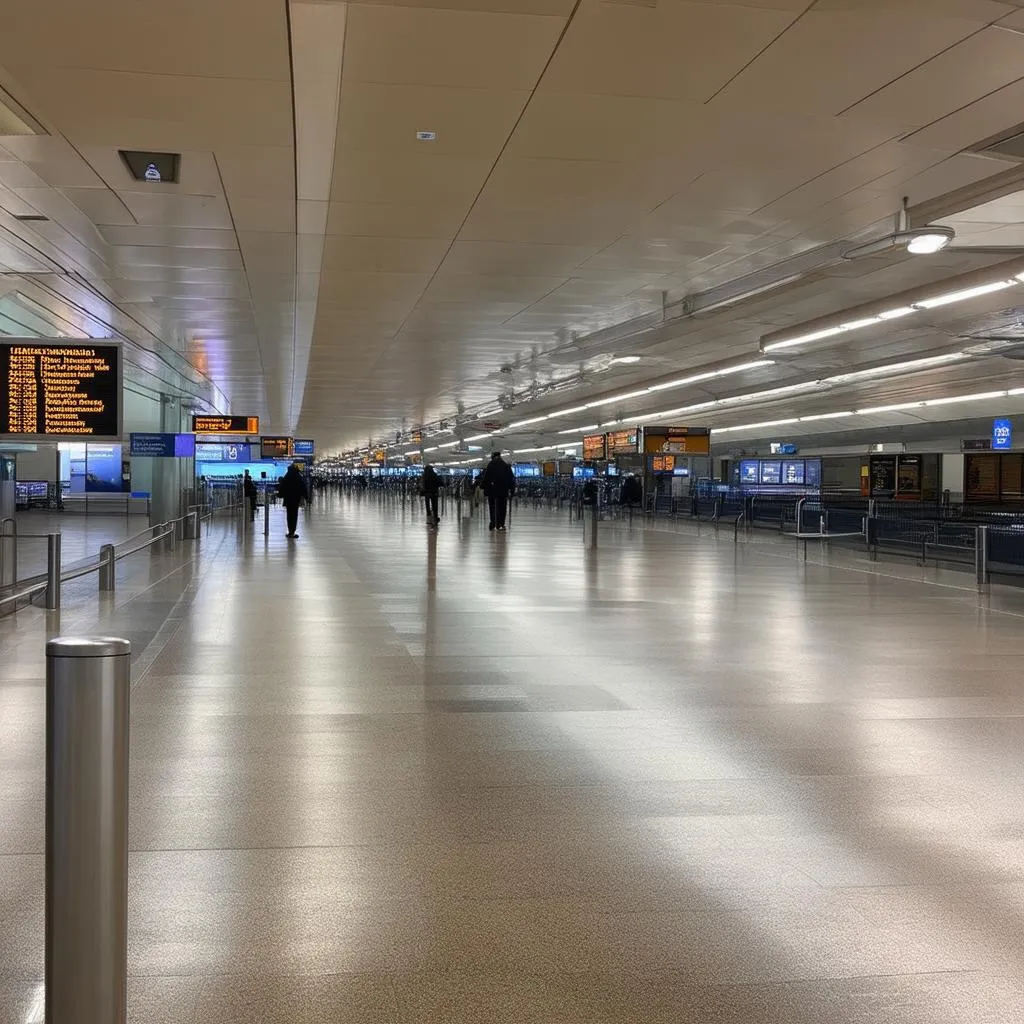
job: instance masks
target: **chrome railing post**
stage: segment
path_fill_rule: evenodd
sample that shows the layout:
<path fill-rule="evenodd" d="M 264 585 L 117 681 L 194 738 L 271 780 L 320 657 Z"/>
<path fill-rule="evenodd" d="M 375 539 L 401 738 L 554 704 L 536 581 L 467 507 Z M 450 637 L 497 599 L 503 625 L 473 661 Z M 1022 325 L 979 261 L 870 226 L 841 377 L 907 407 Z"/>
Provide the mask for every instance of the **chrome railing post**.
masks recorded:
<path fill-rule="evenodd" d="M 100 591 L 115 591 L 115 549 L 113 544 L 106 544 L 100 547 L 99 557 L 102 563 L 98 572 Z"/>
<path fill-rule="evenodd" d="M 61 605 L 61 533 L 50 533 L 47 537 L 47 582 L 45 596 L 45 605 L 48 610 L 58 610 Z"/>
<path fill-rule="evenodd" d="M 48 1024 L 122 1024 L 126 1021 L 128 864 L 128 748 L 130 668 L 130 642 L 113 638 L 56 638 L 46 644 L 45 917 L 45 1017 Z"/>
<path fill-rule="evenodd" d="M 976 527 L 975 548 L 975 561 L 976 581 L 979 588 L 987 587 L 990 579 L 989 568 L 988 529 L 987 525 L 980 525 Z"/>
<path fill-rule="evenodd" d="M 13 587 L 17 581 L 17 523 L 13 518 L 5 518 L 0 524 L 0 588 L 6 588 Z"/>

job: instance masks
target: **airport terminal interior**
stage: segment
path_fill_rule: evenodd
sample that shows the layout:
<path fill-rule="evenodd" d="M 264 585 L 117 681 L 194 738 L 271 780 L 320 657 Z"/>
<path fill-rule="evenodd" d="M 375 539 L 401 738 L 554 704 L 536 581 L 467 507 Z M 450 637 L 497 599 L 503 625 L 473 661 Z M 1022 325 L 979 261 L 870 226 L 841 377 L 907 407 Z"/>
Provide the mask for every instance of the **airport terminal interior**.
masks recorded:
<path fill-rule="evenodd" d="M 32 1024 L 1013 1024 L 1024 1019 L 1024 25 L 1023 0 L 186 0 L 162 7 L 131 0 L 5 0 L 0 37 L 0 1023 Z"/>

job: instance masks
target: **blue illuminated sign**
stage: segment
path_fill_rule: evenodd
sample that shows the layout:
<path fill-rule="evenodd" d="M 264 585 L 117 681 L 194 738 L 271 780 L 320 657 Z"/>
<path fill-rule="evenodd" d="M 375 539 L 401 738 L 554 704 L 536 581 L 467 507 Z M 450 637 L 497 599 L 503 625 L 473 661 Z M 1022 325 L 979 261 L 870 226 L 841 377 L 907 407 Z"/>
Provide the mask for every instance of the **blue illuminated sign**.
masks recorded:
<path fill-rule="evenodd" d="M 1012 448 L 1012 424 L 1010 420 L 1004 419 L 997 419 L 993 421 L 992 436 L 992 450 L 1005 450 Z"/>
<path fill-rule="evenodd" d="M 130 435 L 130 454 L 134 457 L 154 457 L 158 458 L 193 457 L 195 453 L 195 434 L 153 433 L 132 433 Z"/>
<path fill-rule="evenodd" d="M 311 457 L 315 455 L 315 441 L 311 439 L 295 439 L 293 443 L 293 452 L 296 457 Z"/>

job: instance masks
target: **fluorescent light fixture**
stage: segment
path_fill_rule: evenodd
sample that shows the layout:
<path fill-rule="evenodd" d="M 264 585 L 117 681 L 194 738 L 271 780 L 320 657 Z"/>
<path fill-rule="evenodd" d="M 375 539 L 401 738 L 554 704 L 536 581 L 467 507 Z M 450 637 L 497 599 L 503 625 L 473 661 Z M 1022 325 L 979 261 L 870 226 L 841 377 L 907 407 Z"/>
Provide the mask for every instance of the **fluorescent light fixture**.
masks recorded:
<path fill-rule="evenodd" d="M 913 402 L 902 403 L 885 406 L 862 408 L 855 410 L 858 415 L 868 415 L 900 411 L 923 407 L 924 402 L 918 401 Z"/>
<path fill-rule="evenodd" d="M 912 306 L 900 306 L 876 314 L 879 320 L 886 321 L 903 317 L 917 311 L 916 307 Z"/>
<path fill-rule="evenodd" d="M 584 408 L 589 409 L 624 401 L 643 396 L 649 393 L 651 388 L 645 388 L 624 394 L 602 399 L 587 403 Z"/>
<path fill-rule="evenodd" d="M 539 416 L 511 423 L 510 423 L 506 429 L 513 430 L 526 426 L 541 422 L 547 419 L 548 415 Z"/>
<path fill-rule="evenodd" d="M 559 417 L 576 414 L 584 411 L 589 407 L 585 405 L 581 405 L 573 408 L 559 410 L 550 414 L 549 413 L 549 418 Z"/>
<path fill-rule="evenodd" d="M 418 448 L 413 450 L 407 451 L 403 453 L 403 457 L 407 457 L 418 454 Z"/>
<path fill-rule="evenodd" d="M 952 239 L 950 234 L 937 233 L 923 233 L 910 239 L 906 247 L 908 252 L 915 254 L 932 254 L 941 250 L 948 246 Z"/>
<path fill-rule="evenodd" d="M 799 417 L 800 422 L 806 422 L 822 420 L 842 418 L 852 416 L 856 414 L 853 410 L 844 411 L 821 414 L 817 414 Z"/>
<path fill-rule="evenodd" d="M 457 441 L 448 442 L 444 444 L 439 445 L 438 448 L 443 449 L 447 449 L 457 447 L 460 442 L 456 440 Z"/>
<path fill-rule="evenodd" d="M 628 356 L 616 356 L 612 358 L 612 364 L 629 365 L 638 363 L 641 361 L 641 357 L 637 355 L 632 355 Z"/>
<path fill-rule="evenodd" d="M 806 344 L 834 336 L 844 332 L 842 325 L 812 332 L 789 339 L 768 344 L 764 347 L 763 352 L 768 352 Z"/>
<path fill-rule="evenodd" d="M 424 448 L 423 451 L 424 454 L 439 450 L 437 446 L 432 447 Z"/>
<path fill-rule="evenodd" d="M 489 433 L 484 433 L 465 438 L 466 443 L 485 439 L 492 434 L 488 432 Z"/>
<path fill-rule="evenodd" d="M 964 352 L 959 352 L 896 363 L 860 370 L 823 379 L 822 383 L 831 384 L 843 384 L 865 379 L 940 366 L 968 358 L 968 354 Z"/>
<path fill-rule="evenodd" d="M 926 406 L 932 406 L 956 403 L 970 401 L 981 401 L 1004 397 L 1008 396 L 1005 390 L 949 397 L 926 400 L 922 403 Z"/>
<path fill-rule="evenodd" d="M 597 424 L 590 425 L 558 431 L 559 434 L 583 433 L 589 431 L 597 430 L 600 426 Z"/>
<path fill-rule="evenodd" d="M 799 417 L 789 417 L 780 419 L 760 422 L 752 424 L 722 428 L 712 428 L 712 433 L 717 433 L 765 428 L 791 424 L 799 421 Z"/>
<path fill-rule="evenodd" d="M 923 309 L 931 309 L 966 300 L 1001 290 L 1015 285 L 1021 282 L 1015 279 L 997 281 L 953 292 L 927 299 L 921 300 L 914 305 Z"/>

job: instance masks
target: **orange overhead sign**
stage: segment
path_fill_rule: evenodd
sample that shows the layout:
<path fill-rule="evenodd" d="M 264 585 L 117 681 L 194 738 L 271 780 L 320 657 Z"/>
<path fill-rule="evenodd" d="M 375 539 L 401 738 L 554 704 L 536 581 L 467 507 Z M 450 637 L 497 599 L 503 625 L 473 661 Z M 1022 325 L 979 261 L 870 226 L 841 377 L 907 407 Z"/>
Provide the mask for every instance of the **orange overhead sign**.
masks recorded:
<path fill-rule="evenodd" d="M 199 434 L 230 434 L 255 435 L 259 433 L 259 418 L 254 416 L 228 416 L 206 415 L 192 415 L 192 432 Z"/>

